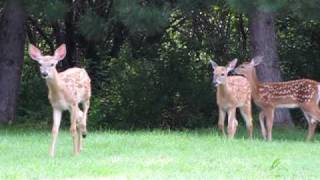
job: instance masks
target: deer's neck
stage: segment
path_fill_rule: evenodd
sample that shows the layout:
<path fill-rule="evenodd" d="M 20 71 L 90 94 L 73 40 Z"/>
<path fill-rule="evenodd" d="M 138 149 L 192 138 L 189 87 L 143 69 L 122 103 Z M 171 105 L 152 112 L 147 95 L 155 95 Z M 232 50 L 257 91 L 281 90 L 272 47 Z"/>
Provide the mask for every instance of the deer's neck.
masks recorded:
<path fill-rule="evenodd" d="M 55 70 L 53 74 L 54 74 L 52 78 L 49 78 L 46 80 L 49 91 L 49 96 L 54 97 L 59 97 L 61 92 L 61 84 L 58 72 Z"/>
<path fill-rule="evenodd" d="M 226 81 L 226 83 L 218 85 L 217 88 L 218 94 L 222 97 L 228 96 L 228 90 L 225 84 L 227 83 Z"/>
<path fill-rule="evenodd" d="M 252 91 L 252 95 L 253 99 L 257 99 L 258 97 L 258 91 L 260 83 L 260 82 L 257 77 L 256 71 L 254 68 L 247 77 L 246 75 L 246 77 L 248 80 L 250 84 Z"/>

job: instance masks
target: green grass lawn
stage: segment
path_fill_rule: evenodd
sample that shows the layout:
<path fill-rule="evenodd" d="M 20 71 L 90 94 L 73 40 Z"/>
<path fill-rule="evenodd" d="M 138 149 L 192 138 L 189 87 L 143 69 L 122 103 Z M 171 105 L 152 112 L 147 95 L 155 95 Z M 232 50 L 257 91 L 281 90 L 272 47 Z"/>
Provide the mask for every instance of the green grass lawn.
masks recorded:
<path fill-rule="evenodd" d="M 22 128 L 0 127 L 0 179 L 60 179 L 64 178 L 79 179 L 93 179 L 97 178 L 106 179 L 215 179 L 219 178 L 238 179 L 272 179 L 276 178 L 295 179 L 313 179 L 320 178 L 320 144 L 318 140 L 311 142 L 304 142 L 306 130 L 296 129 L 292 130 L 280 129 L 274 129 L 274 142 L 266 142 L 261 139 L 259 130 L 255 128 L 255 139 L 247 140 L 244 132 L 238 132 L 235 140 L 229 140 L 219 135 L 216 129 L 183 132 L 167 131 L 138 131 L 134 132 L 112 131 L 102 131 L 90 132 L 84 142 L 84 151 L 78 156 L 72 156 L 72 140 L 67 130 L 62 130 L 59 136 L 57 148 L 57 156 L 53 158 L 48 157 L 48 149 L 50 141 L 50 130 L 31 130 Z"/>

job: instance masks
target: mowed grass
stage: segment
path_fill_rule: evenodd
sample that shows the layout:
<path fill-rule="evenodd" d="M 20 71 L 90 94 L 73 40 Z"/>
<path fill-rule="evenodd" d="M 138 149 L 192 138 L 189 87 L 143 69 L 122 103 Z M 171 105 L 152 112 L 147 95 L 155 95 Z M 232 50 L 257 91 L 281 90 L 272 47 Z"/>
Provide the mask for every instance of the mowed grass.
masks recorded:
<path fill-rule="evenodd" d="M 245 131 L 242 126 L 233 141 L 220 136 L 216 129 L 180 132 L 172 131 L 136 131 L 132 132 L 120 131 L 91 131 L 85 140 L 83 152 L 78 156 L 72 156 L 72 140 L 67 130 L 62 130 L 58 139 L 56 158 L 49 158 L 48 149 L 51 137 L 50 130 L 36 130 L 7 127 L 0 127 L 0 179 L 107 179 L 223 179 L 272 179 L 276 178 L 293 179 L 320 179 L 320 144 L 318 140 L 311 142 L 304 142 L 306 130 L 296 129 L 274 129 L 274 142 L 266 142 L 261 139 L 259 130 L 255 128 L 255 138 L 251 140 L 246 139 Z"/>

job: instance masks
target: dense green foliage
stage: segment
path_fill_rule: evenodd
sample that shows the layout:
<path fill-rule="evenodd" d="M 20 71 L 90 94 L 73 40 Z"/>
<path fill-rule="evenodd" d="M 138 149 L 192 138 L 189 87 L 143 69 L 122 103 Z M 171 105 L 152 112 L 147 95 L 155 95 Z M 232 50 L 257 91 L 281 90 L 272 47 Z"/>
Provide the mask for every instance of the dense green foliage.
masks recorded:
<path fill-rule="evenodd" d="M 61 69 L 77 64 L 86 67 L 92 79 L 93 89 L 93 96 L 91 105 L 89 123 L 91 127 L 132 129 L 133 128 L 189 128 L 210 127 L 214 125 L 217 118 L 217 108 L 215 102 L 215 90 L 211 85 L 211 71 L 207 63 L 210 58 L 222 65 L 236 57 L 243 61 L 250 57 L 247 13 L 251 6 L 258 5 L 246 0 L 242 5 L 235 1 L 204 0 L 182 1 L 140 1 L 134 0 L 102 1 L 87 1 L 82 3 L 73 3 L 69 1 L 26 0 L 30 19 L 37 21 L 28 27 L 34 34 L 29 36 L 30 42 L 34 42 L 48 53 L 52 53 L 53 47 L 62 42 L 58 34 L 59 29 L 67 32 L 71 21 L 72 29 L 72 43 L 77 46 L 67 53 L 78 54 L 72 61 L 68 58 L 60 65 Z M 320 74 L 318 69 L 320 49 L 319 22 L 314 11 L 310 11 L 309 16 L 302 14 L 312 8 L 317 8 L 299 1 L 288 3 L 284 1 L 277 2 L 265 0 L 258 3 L 262 7 L 278 12 L 276 21 L 280 57 L 281 69 L 285 79 L 306 78 L 320 79 Z M 51 111 L 47 96 L 45 82 L 39 77 L 36 63 L 31 61 L 26 54 L 18 111 L 19 121 L 34 121 L 38 123 L 45 124 L 51 121 Z M 295 122 L 301 122 L 300 113 L 295 113 Z M 300 14 L 296 9 L 303 9 Z"/>
<path fill-rule="evenodd" d="M 245 132 L 240 132 L 235 140 L 228 140 L 219 136 L 216 130 L 176 132 L 170 131 L 151 131 L 124 132 L 118 131 L 90 132 L 84 143 L 84 149 L 80 156 L 72 157 L 72 141 L 68 131 L 62 131 L 57 146 L 57 155 L 54 159 L 48 157 L 47 151 L 49 146 L 49 132 L 45 130 L 14 128 L 2 128 L 0 130 L 0 179 L 93 179 L 97 178 L 106 179 L 216 179 L 273 179 L 277 178 L 286 179 L 319 179 L 320 173 L 316 170 L 320 164 L 319 158 L 314 158 L 320 155 L 319 141 L 307 143 L 303 141 L 305 130 L 293 129 L 295 130 L 274 129 L 274 142 L 266 142 L 259 139 L 249 140 L 243 139 Z M 256 130 L 256 137 L 260 136 L 259 129 Z M 244 130 L 244 126 L 239 129 Z"/>

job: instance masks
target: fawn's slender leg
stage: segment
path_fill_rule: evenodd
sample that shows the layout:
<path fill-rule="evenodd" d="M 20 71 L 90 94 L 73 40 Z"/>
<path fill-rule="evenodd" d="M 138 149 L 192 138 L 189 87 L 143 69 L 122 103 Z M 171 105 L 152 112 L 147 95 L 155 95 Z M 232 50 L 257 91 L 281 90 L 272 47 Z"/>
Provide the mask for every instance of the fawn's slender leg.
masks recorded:
<path fill-rule="evenodd" d="M 242 107 L 240 109 L 241 114 L 244 119 L 245 120 L 248 133 L 249 138 L 252 138 L 253 130 L 252 118 L 251 107 L 251 102 L 250 102 L 246 104 Z"/>
<path fill-rule="evenodd" d="M 310 121 L 309 123 L 308 121 L 308 132 L 306 140 L 309 141 L 312 139 L 313 139 L 317 125 L 317 122 Z"/>
<path fill-rule="evenodd" d="M 60 123 L 61 123 L 62 111 L 55 109 L 53 109 L 53 119 L 52 136 L 52 141 L 51 146 L 49 151 L 49 155 L 53 157 L 54 157 L 55 153 L 55 148 L 58 135 L 59 131 Z"/>
<path fill-rule="evenodd" d="M 306 141 L 310 141 L 314 136 L 314 134 L 317 124 L 313 118 L 306 112 L 303 111 L 304 115 L 307 120 L 308 124 L 308 135 L 307 133 Z"/>
<path fill-rule="evenodd" d="M 228 111 L 228 136 L 229 138 L 233 138 L 236 132 L 237 121 L 235 117 L 236 109 L 234 108 L 230 108 Z"/>
<path fill-rule="evenodd" d="M 82 135 L 81 128 L 79 127 L 77 127 L 77 132 L 78 130 L 77 137 L 77 149 L 79 153 L 81 152 L 82 148 Z"/>
<path fill-rule="evenodd" d="M 221 108 L 219 108 L 219 115 L 218 128 L 221 130 L 223 135 L 225 136 L 225 132 L 224 127 L 225 116 L 226 112 Z"/>
<path fill-rule="evenodd" d="M 317 104 L 305 104 L 303 108 L 303 111 L 306 118 L 308 122 L 308 133 L 306 139 L 307 141 L 311 140 L 314 136 L 317 125 L 317 123 L 320 119 L 320 109 L 319 109 Z M 315 107 L 317 108 L 314 108 Z"/>
<path fill-rule="evenodd" d="M 85 137 L 87 133 L 87 116 L 90 105 L 90 100 L 88 100 L 84 102 L 83 105 L 83 116 L 82 123 L 81 123 L 83 126 L 83 137 Z"/>
<path fill-rule="evenodd" d="M 77 148 L 80 153 L 82 149 L 82 142 L 83 126 L 82 124 L 83 120 L 83 111 L 82 113 L 81 109 L 77 108 L 78 113 L 77 122 Z"/>
<path fill-rule="evenodd" d="M 266 139 L 267 141 L 267 136 L 265 124 L 265 116 L 262 110 L 259 114 L 259 119 L 261 130 L 262 135 L 265 141 Z"/>
<path fill-rule="evenodd" d="M 77 134 L 78 136 L 77 129 L 77 125 L 76 127 L 78 115 L 78 107 L 75 105 L 74 104 L 71 108 L 71 123 L 70 132 L 72 136 L 73 140 L 73 151 L 76 156 L 79 152 L 78 146 L 77 143 L 78 145 L 78 141 Z"/>
<path fill-rule="evenodd" d="M 267 134 L 267 139 L 268 141 L 272 141 L 272 130 L 273 126 L 274 114 L 274 109 L 270 108 L 269 108 L 264 112 L 266 112 L 265 116 L 266 116 Z"/>

